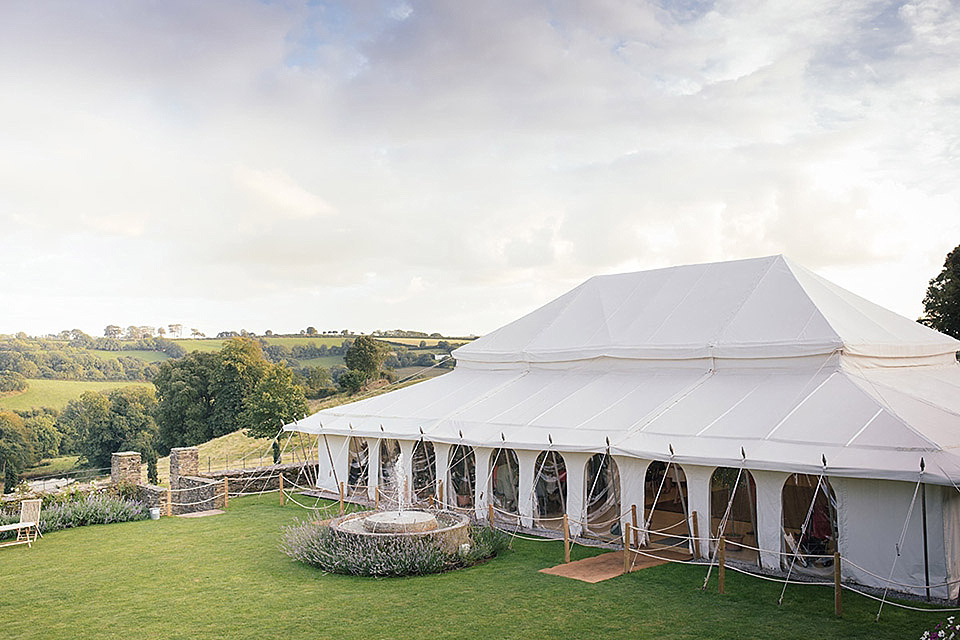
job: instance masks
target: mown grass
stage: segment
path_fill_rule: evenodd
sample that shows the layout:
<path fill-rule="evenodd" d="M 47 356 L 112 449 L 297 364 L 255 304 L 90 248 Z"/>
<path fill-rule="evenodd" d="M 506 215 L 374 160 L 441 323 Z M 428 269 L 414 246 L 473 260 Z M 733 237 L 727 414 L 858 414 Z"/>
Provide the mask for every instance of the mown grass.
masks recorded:
<path fill-rule="evenodd" d="M 320 366 L 328 369 L 336 365 L 344 365 L 344 360 L 342 356 L 326 356 L 301 360 L 298 361 L 298 366 L 303 367 L 313 367 Z"/>
<path fill-rule="evenodd" d="M 272 464 L 271 444 L 273 440 L 247 437 L 242 429 L 198 445 L 198 460 L 200 471 L 229 469 L 250 468 Z M 315 459 L 317 454 L 317 443 L 315 437 L 302 434 L 283 434 L 281 438 L 282 462 L 289 463 L 306 459 Z M 169 478 L 169 455 L 158 459 L 158 478 L 161 485 L 167 485 Z M 146 481 L 146 464 L 142 470 L 142 480 Z"/>
<path fill-rule="evenodd" d="M 296 505 L 279 506 L 277 493 L 231 500 L 227 514 L 199 519 L 174 518 L 78 528 L 49 534 L 29 549 L 22 547 L 0 550 L 0 600 L 4 638 L 287 638 L 605 638 L 727 639 L 764 638 L 807 640 L 811 638 L 892 639 L 916 638 L 944 616 L 907 612 L 887 606 L 879 623 L 875 623 L 876 602 L 845 594 L 843 618 L 834 618 L 831 588 L 791 586 L 781 607 L 776 606 L 780 585 L 727 572 L 727 595 L 717 595 L 715 581 L 701 593 L 704 568 L 665 564 L 593 585 L 537 572 L 562 559 L 562 543 L 514 540 L 513 549 L 482 565 L 445 574 L 397 579 L 375 579 L 323 574 L 278 552 L 280 529 L 306 513 Z M 599 552 L 575 547 L 574 559 Z"/>
<path fill-rule="evenodd" d="M 44 459 L 35 466 L 25 470 L 21 475 L 21 479 L 28 479 L 41 476 L 45 476 L 77 470 L 78 466 L 79 456 L 73 455 L 67 455 Z"/>
<path fill-rule="evenodd" d="M 152 387 L 152 383 L 139 381 L 74 381 L 62 380 L 28 379 L 28 390 L 21 393 L 0 398 L 0 408 L 15 410 L 25 410 L 33 408 L 48 407 L 58 409 L 63 409 L 69 401 L 77 398 L 86 391 L 109 391 L 117 388 L 134 385 Z"/>

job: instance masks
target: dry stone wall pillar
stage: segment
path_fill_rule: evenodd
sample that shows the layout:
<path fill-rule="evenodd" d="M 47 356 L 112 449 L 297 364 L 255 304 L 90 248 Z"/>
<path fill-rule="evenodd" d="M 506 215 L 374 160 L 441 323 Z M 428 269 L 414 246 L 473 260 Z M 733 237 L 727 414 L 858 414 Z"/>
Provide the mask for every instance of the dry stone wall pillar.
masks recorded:
<path fill-rule="evenodd" d="M 171 448 L 169 460 L 170 462 L 170 488 L 175 489 L 180 489 L 180 478 L 188 476 L 199 476 L 199 459 L 197 447 Z"/>
<path fill-rule="evenodd" d="M 141 456 L 139 452 L 119 452 L 111 454 L 111 479 L 113 483 L 130 483 L 136 485 L 140 484 L 141 478 Z"/>

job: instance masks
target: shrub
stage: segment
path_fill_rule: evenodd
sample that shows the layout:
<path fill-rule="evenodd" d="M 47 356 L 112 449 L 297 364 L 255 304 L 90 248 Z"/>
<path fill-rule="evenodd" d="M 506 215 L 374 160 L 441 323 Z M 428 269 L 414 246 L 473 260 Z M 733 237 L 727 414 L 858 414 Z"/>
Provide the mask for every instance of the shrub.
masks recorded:
<path fill-rule="evenodd" d="M 40 516 L 40 529 L 42 533 L 95 524 L 106 524 L 146 519 L 149 515 L 146 506 L 138 502 L 107 494 L 88 494 L 81 496 L 73 492 L 59 502 L 53 502 L 42 508 Z M 0 514 L 0 524 L 19 522 L 19 512 L 12 514 Z M 0 533 L 0 539 L 15 537 L 16 531 Z"/>
<path fill-rule="evenodd" d="M 392 577 L 435 573 L 470 566 L 495 555 L 507 547 L 507 538 L 502 532 L 486 527 L 471 527 L 471 543 L 468 551 L 462 553 L 445 551 L 439 540 L 430 536 L 391 537 L 341 535 L 327 526 L 311 522 L 300 522 L 284 529 L 280 545 L 281 551 L 296 560 L 328 572 L 352 575 Z"/>

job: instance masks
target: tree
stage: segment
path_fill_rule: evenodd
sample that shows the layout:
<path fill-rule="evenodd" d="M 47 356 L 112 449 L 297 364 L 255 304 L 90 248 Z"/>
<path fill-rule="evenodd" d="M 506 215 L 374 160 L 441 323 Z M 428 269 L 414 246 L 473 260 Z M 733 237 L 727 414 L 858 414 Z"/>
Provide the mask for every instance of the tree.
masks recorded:
<path fill-rule="evenodd" d="M 36 441 L 32 434 L 25 426 L 22 418 L 15 413 L 8 411 L 0 411 L 0 463 L 6 467 L 5 484 L 5 492 L 12 492 L 16 484 L 19 473 L 26 467 L 36 462 Z"/>
<path fill-rule="evenodd" d="M 39 412 L 24 419 L 24 425 L 33 435 L 37 443 L 36 451 L 38 458 L 53 458 L 59 454 L 63 436 L 55 426 L 56 418 L 48 413 Z"/>
<path fill-rule="evenodd" d="M 386 352 L 381 348 L 381 344 L 372 337 L 365 334 L 357 337 L 347 350 L 344 358 L 346 366 L 350 369 L 362 372 L 369 379 L 377 376 L 383 364 Z"/>
<path fill-rule="evenodd" d="M 319 333 L 318 332 L 316 328 L 312 326 L 308 326 L 306 329 L 306 334 L 310 336 L 315 336 Z"/>
<path fill-rule="evenodd" d="M 121 327 L 114 325 L 107 325 L 104 330 L 104 337 L 114 339 L 119 339 L 122 333 Z"/>
<path fill-rule="evenodd" d="M 166 331 L 162 326 L 157 328 L 157 332 L 158 336 L 162 339 L 166 335 Z"/>
<path fill-rule="evenodd" d="M 179 338 L 182 332 L 182 324 L 174 323 L 168 325 L 168 329 L 170 334 L 175 336 Z"/>
<path fill-rule="evenodd" d="M 191 332 L 191 337 L 194 338 L 204 338 L 205 334 L 197 329 L 192 327 Z"/>
<path fill-rule="evenodd" d="M 941 332 L 956 338 L 960 338 L 960 245 L 947 254 L 941 273 L 930 281 L 924 300 L 924 313 L 919 321 L 924 324 Z"/>
<path fill-rule="evenodd" d="M 234 338 L 225 342 L 219 353 L 210 384 L 210 395 L 215 399 L 211 418 L 214 437 L 235 431 L 238 427 L 239 416 L 243 408 L 243 400 L 253 392 L 257 384 L 269 372 L 271 364 L 265 358 L 258 341 L 247 338 Z"/>
<path fill-rule="evenodd" d="M 158 404 L 156 420 L 158 424 L 162 451 L 179 446 L 191 446 L 205 442 L 213 437 L 212 420 L 214 398 L 209 387 L 218 358 L 217 353 L 195 351 L 179 359 L 166 361 L 161 364 L 153 382 L 157 392 Z"/>
<path fill-rule="evenodd" d="M 22 391 L 26 389 L 28 385 L 25 377 L 16 371 L 4 371 L 0 370 L 0 393 Z"/>
<path fill-rule="evenodd" d="M 275 437 L 284 424 L 303 418 L 307 413 L 307 403 L 302 389 L 293 383 L 293 375 L 290 369 L 284 366 L 273 365 L 264 377 L 258 381 L 252 392 L 244 398 L 242 411 L 239 417 L 239 425 L 247 429 L 246 434 L 251 437 Z"/>
<path fill-rule="evenodd" d="M 80 454 L 95 468 L 109 467 L 113 452 L 125 450 L 135 450 L 145 454 L 152 450 L 156 441 L 158 431 L 154 416 L 158 404 L 153 389 L 140 386 L 130 386 L 113 390 L 107 397 L 98 392 L 89 391 L 69 403 L 57 423 L 73 429 L 77 435 Z"/>
<path fill-rule="evenodd" d="M 339 375 L 337 379 L 337 383 L 350 394 L 358 393 L 365 385 L 369 378 L 364 372 L 353 369 L 348 369 Z"/>

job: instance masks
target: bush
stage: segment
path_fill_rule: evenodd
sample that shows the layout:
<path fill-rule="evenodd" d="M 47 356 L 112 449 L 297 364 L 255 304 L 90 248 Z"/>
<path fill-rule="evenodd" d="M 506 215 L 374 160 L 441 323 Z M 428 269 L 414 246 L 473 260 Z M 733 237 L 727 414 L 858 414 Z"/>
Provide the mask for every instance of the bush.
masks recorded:
<path fill-rule="evenodd" d="M 19 373 L 14 371 L 0 371 L 0 392 L 12 392 L 25 390 L 28 386 L 25 377 Z"/>
<path fill-rule="evenodd" d="M 59 502 L 53 502 L 41 509 L 40 520 L 40 529 L 42 533 L 95 524 L 106 524 L 146 519 L 148 515 L 147 507 L 142 503 L 107 494 L 89 494 L 83 495 L 73 492 L 64 496 Z M 19 522 L 19 512 L 12 514 L 0 514 L 0 524 Z M 0 539 L 15 537 L 16 531 L 0 533 Z"/>
<path fill-rule="evenodd" d="M 311 522 L 300 522 L 286 528 L 283 533 L 280 546 L 281 551 L 296 560 L 332 573 L 363 576 L 394 577 L 412 575 L 422 575 L 466 567 L 496 555 L 507 547 L 507 536 L 501 532 L 487 527 L 471 527 L 471 542 L 469 550 L 464 553 L 444 551 L 439 540 L 431 536 L 387 537 L 341 535 L 327 526 Z"/>

